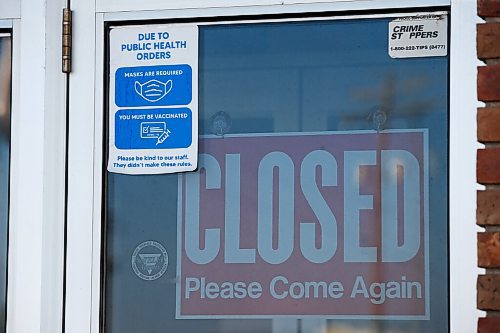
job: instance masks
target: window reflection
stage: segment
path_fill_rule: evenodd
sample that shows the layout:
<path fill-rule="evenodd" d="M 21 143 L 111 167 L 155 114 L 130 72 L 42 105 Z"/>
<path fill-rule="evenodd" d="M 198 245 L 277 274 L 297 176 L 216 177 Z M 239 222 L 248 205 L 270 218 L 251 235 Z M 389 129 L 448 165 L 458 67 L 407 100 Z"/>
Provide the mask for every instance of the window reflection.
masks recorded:
<path fill-rule="evenodd" d="M 182 319 L 176 320 L 177 247 L 178 179 L 176 175 L 130 176 L 107 173 L 107 209 L 106 290 L 105 321 L 106 332 L 121 333 L 143 332 L 262 333 L 349 333 L 444 332 L 448 330 L 447 259 L 447 181 L 448 57 L 392 59 L 387 55 L 387 30 L 389 19 L 374 19 L 281 23 L 218 25 L 200 27 L 199 89 L 200 93 L 200 134 L 214 134 L 214 117 L 221 112 L 229 117 L 227 134 L 342 131 L 348 130 L 429 129 L 430 187 L 430 238 L 431 320 L 356 320 L 296 319 Z M 131 255 L 139 244 L 148 239 L 160 239 L 169 255 L 169 267 L 163 277 L 155 281 L 142 281 L 135 276 L 130 265 Z"/>
<path fill-rule="evenodd" d="M 8 206 L 9 180 L 10 128 L 11 73 L 11 40 L 10 35 L 0 32 L 0 331 L 5 331 L 6 297 L 7 256 Z"/>

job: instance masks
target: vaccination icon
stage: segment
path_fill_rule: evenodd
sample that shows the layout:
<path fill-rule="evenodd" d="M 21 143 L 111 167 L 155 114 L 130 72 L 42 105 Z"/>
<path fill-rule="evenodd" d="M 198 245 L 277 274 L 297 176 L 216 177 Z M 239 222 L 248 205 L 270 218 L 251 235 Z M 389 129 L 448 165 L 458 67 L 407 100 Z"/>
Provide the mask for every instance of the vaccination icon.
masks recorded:
<path fill-rule="evenodd" d="M 157 139 L 156 146 L 162 143 L 170 136 L 171 132 L 167 127 L 166 122 L 143 122 L 140 124 L 141 128 L 141 139 Z"/>

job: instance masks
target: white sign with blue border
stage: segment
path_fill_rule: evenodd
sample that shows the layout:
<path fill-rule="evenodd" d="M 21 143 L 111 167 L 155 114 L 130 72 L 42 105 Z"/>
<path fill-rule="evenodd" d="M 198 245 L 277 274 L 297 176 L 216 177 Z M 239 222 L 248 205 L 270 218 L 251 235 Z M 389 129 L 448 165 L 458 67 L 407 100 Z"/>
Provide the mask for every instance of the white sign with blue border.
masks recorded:
<path fill-rule="evenodd" d="M 119 27 L 113 28 L 110 33 L 109 145 L 108 171 L 125 174 L 159 174 L 192 171 L 197 168 L 198 138 L 198 27 L 194 25 L 149 25 L 145 26 Z"/>

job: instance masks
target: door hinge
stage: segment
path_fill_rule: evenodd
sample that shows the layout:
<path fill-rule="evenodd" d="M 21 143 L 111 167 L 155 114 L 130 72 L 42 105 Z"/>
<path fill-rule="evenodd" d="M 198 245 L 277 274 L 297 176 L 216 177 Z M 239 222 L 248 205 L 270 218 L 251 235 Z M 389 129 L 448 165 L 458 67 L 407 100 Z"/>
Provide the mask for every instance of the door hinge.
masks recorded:
<path fill-rule="evenodd" d="M 68 8 L 64 8 L 63 11 L 62 34 L 62 73 L 71 73 L 72 44 L 72 11 Z"/>

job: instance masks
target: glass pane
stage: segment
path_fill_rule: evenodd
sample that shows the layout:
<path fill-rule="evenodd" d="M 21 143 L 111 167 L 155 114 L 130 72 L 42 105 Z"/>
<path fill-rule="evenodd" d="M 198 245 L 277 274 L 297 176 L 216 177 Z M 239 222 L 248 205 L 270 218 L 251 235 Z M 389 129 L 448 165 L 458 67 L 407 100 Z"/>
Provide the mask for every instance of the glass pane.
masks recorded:
<path fill-rule="evenodd" d="M 200 98 L 200 171 L 187 175 L 130 176 L 107 173 L 106 222 L 105 332 L 204 332 L 312 333 L 327 328 L 335 332 L 446 332 L 448 328 L 447 193 L 448 153 L 448 57 L 393 59 L 388 56 L 388 18 L 378 18 L 200 26 L 199 84 Z M 253 290 L 255 299 L 240 299 L 226 289 L 230 302 L 221 301 L 223 282 L 243 282 L 247 285 L 261 277 L 263 291 Z M 329 277 L 328 286 L 319 290 L 329 300 L 304 300 L 307 281 Z M 388 219 L 417 222 L 383 231 L 382 214 Z M 215 247 L 217 256 L 202 264 L 194 264 L 196 255 Z M 196 221 L 199 213 L 200 232 L 186 226 L 187 221 Z M 261 232 L 267 226 L 275 236 L 266 239 Z M 232 219 L 239 221 L 237 229 L 224 227 Z M 336 278 L 343 281 L 344 292 L 332 284 Z M 272 283 L 274 276 L 274 295 L 270 296 L 267 283 Z M 384 166 L 394 165 L 394 174 L 385 172 Z M 200 285 L 217 281 L 208 291 Z M 419 202 L 418 206 L 405 202 L 410 197 Z M 355 172 L 356 180 L 349 179 L 348 170 Z"/>
<path fill-rule="evenodd" d="M 0 33 L 0 330 L 5 331 L 6 301 L 7 259 L 8 220 L 9 172 L 10 150 L 10 107 L 11 95 L 11 38 L 9 35 Z"/>

